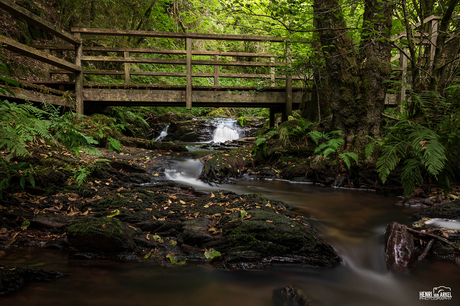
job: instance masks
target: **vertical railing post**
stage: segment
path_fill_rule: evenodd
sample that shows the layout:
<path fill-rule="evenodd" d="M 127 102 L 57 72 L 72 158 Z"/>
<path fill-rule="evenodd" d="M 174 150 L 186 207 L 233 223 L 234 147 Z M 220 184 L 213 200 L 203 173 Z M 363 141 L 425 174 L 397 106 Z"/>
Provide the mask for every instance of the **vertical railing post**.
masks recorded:
<path fill-rule="evenodd" d="M 270 87 L 274 87 L 276 86 L 276 82 L 275 73 L 276 70 L 274 66 L 271 66 L 270 69 L 270 75 L 271 83 Z M 274 57 L 270 57 L 270 63 L 273 64 L 275 63 L 275 59 Z"/>
<path fill-rule="evenodd" d="M 438 34 L 439 34 L 438 31 L 439 20 L 437 19 L 433 19 L 432 21 L 431 19 L 430 32 L 430 44 L 431 42 L 430 49 L 430 66 L 434 65 L 433 64 L 436 51 L 437 42 Z"/>
<path fill-rule="evenodd" d="M 124 64 L 125 74 L 125 84 L 129 85 L 131 83 L 130 72 L 130 63 L 125 62 Z M 125 50 L 124 55 L 125 60 L 128 60 L 130 56 L 130 52 L 126 51 Z"/>
<path fill-rule="evenodd" d="M 191 110 L 192 106 L 192 38 L 186 38 L 186 108 Z"/>
<path fill-rule="evenodd" d="M 287 120 L 290 115 L 291 117 L 292 113 L 292 84 L 291 65 L 292 59 L 289 45 L 287 45 L 287 49 L 286 54 L 287 54 L 286 63 L 287 74 L 286 75 L 286 98 L 285 115 L 283 119 L 283 121 Z"/>
<path fill-rule="evenodd" d="M 218 65 L 214 65 L 214 86 L 219 86 L 219 67 Z M 218 55 L 214 55 L 214 61 L 218 61 L 219 57 Z"/>
<path fill-rule="evenodd" d="M 406 56 L 407 48 L 404 48 L 404 49 L 400 51 L 400 56 L 399 61 L 401 72 L 401 87 L 400 91 L 397 96 L 397 101 L 396 101 L 399 106 L 401 106 L 402 102 L 406 100 L 406 92 L 407 72 L 407 65 L 408 59 Z"/>
<path fill-rule="evenodd" d="M 270 110 L 269 114 L 270 128 L 273 128 L 275 125 L 275 109 L 276 108 L 272 107 L 268 110 Z"/>
<path fill-rule="evenodd" d="M 80 69 L 80 71 L 76 73 L 75 80 L 75 88 L 76 104 L 75 109 L 76 107 L 76 113 L 79 114 L 83 114 L 84 112 L 83 89 L 83 71 L 82 64 L 81 60 L 83 52 L 83 44 L 80 33 L 76 33 L 75 36 L 80 42 L 76 47 L 76 52 L 75 63 Z"/>
<path fill-rule="evenodd" d="M 44 71 L 45 69 L 44 73 L 45 81 L 51 81 L 50 66 L 50 65 L 45 63 L 44 66 Z M 44 50 L 45 54 L 50 54 L 50 50 L 51 49 L 47 48 Z"/>

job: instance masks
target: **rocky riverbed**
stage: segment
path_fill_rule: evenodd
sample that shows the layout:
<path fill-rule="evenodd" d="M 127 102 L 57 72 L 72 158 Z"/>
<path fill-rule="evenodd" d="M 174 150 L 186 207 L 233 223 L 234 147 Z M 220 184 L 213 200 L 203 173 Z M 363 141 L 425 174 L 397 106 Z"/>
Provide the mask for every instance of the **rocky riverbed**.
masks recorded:
<path fill-rule="evenodd" d="M 244 269 L 261 269 L 273 263 L 287 263 L 319 267 L 330 267 L 340 263 L 340 256 L 314 230 L 304 215 L 298 214 L 283 202 L 270 200 L 259 194 L 240 195 L 223 190 L 210 193 L 197 191 L 191 187 L 165 180 L 163 171 L 166 163 L 182 149 L 168 146 L 154 151 L 146 149 L 124 147 L 125 151 L 118 153 L 103 150 L 104 156 L 84 155 L 77 157 L 65 151 L 55 151 L 46 145 L 37 147 L 32 155 L 24 158 L 22 162 L 34 162 L 36 186 L 27 185 L 23 191 L 16 182 L 20 176 L 13 178 L 0 206 L 0 250 L 30 247 L 68 250 L 69 256 L 77 258 L 111 258 L 140 261 L 152 261 L 162 265 L 174 265 L 210 263 L 217 269 L 239 270 Z M 78 177 L 78 173 L 85 173 L 85 178 Z"/>

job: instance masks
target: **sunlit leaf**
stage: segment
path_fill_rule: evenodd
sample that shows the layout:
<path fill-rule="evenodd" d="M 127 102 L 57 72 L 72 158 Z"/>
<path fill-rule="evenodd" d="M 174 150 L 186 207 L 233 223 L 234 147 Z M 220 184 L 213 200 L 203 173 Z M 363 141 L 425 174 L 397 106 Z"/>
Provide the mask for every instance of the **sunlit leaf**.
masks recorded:
<path fill-rule="evenodd" d="M 106 217 L 111 218 L 120 214 L 120 212 L 117 208 L 116 210 L 114 210 Z"/>
<path fill-rule="evenodd" d="M 216 258 L 221 256 L 221 253 L 218 251 L 212 248 L 210 249 L 206 249 L 204 254 L 206 258 L 210 261 L 211 261 Z"/>

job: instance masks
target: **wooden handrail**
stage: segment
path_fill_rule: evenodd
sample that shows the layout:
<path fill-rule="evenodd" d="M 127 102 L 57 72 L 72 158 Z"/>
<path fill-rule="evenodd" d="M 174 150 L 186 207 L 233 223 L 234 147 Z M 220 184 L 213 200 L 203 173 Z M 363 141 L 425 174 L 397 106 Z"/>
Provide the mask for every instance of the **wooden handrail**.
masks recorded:
<path fill-rule="evenodd" d="M 20 43 L 10 38 L 0 35 L 0 44 L 5 45 L 5 48 L 9 50 L 38 60 L 45 63 L 64 69 L 74 72 L 82 71 L 80 67 L 74 64 L 61 59 L 55 57 L 46 53 Z"/>
<path fill-rule="evenodd" d="M 11 14 L 28 22 L 56 36 L 68 42 L 76 45 L 81 42 L 71 34 L 66 32 L 52 24 L 40 17 L 8 0 L 0 0 L 0 8 L 3 9 Z"/>
<path fill-rule="evenodd" d="M 218 40 L 241 41 L 255 41 L 278 42 L 284 42 L 288 40 L 284 38 L 280 38 L 264 36 L 238 35 L 207 34 L 197 33 L 168 32 L 158 31 L 123 30 L 89 28 L 71 28 L 71 33 L 79 33 L 87 35 L 123 36 L 133 37 L 131 36 L 145 37 L 168 38 L 179 38 L 183 39 L 187 38 L 209 40 Z M 298 41 L 304 43 L 311 43 L 305 40 L 306 41 Z"/>

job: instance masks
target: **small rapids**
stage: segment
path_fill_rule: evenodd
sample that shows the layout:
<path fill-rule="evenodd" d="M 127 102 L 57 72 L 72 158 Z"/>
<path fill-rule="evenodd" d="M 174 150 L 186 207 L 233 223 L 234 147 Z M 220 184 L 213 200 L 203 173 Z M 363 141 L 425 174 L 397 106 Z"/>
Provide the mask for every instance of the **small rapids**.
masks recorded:
<path fill-rule="evenodd" d="M 168 130 L 170 125 L 168 124 L 161 132 L 159 136 L 155 139 L 156 142 L 161 141 L 168 135 Z"/>
<path fill-rule="evenodd" d="M 236 124 L 236 120 L 232 119 L 229 119 L 224 118 L 216 120 L 217 127 L 214 132 L 213 139 L 212 141 L 216 143 L 229 141 L 237 139 L 241 138 L 240 137 Z"/>

